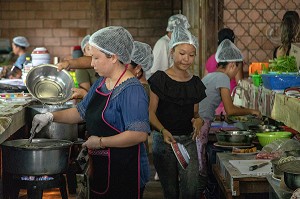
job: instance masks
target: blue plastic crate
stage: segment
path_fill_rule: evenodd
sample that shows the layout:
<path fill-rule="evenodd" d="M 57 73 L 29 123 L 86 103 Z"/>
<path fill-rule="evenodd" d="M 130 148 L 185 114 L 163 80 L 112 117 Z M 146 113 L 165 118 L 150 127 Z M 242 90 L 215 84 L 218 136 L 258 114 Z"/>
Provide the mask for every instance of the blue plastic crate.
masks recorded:
<path fill-rule="evenodd" d="M 289 87 L 293 87 L 300 86 L 300 75 L 296 74 L 261 74 L 263 85 L 266 88 L 272 90 L 283 90 Z"/>

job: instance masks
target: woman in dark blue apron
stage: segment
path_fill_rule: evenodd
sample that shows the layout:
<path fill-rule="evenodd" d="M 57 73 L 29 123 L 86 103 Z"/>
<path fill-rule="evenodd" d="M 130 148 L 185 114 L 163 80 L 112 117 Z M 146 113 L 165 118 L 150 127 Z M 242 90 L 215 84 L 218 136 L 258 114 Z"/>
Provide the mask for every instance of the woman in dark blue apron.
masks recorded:
<path fill-rule="evenodd" d="M 149 166 L 145 147 L 143 143 L 147 138 L 150 131 L 148 111 L 148 99 L 143 87 L 130 71 L 126 70 L 125 64 L 130 63 L 130 56 L 133 46 L 133 41 L 129 32 L 121 27 L 108 27 L 95 32 L 90 38 L 89 43 L 91 46 L 92 60 L 91 64 L 100 77 L 94 84 L 84 99 L 74 108 L 52 113 L 41 114 L 35 117 L 33 122 L 33 126 L 43 125 L 51 121 L 69 123 L 77 123 L 85 119 L 89 137 L 83 145 L 89 149 L 89 172 L 90 194 L 91 198 L 100 199 L 112 199 L 119 198 L 130 199 L 141 198 L 141 193 L 149 177 Z"/>

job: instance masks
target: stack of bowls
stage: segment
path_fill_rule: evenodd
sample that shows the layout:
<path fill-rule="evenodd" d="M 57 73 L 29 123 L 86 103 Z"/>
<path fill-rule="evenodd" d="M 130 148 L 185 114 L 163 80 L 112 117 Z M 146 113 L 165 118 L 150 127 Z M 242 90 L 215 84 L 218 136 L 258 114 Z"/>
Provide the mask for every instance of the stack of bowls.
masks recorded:
<path fill-rule="evenodd" d="M 32 59 L 32 64 L 33 66 L 37 66 L 41 64 L 49 64 L 50 62 L 50 55 L 48 51 L 45 47 L 38 47 L 34 49 L 31 55 Z"/>

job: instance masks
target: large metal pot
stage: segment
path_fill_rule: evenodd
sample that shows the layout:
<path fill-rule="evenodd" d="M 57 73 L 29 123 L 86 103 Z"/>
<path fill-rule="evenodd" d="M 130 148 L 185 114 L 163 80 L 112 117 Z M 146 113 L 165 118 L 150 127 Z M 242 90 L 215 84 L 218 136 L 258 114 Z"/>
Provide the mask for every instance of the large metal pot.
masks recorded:
<path fill-rule="evenodd" d="M 13 140 L 2 143 L 3 171 L 13 174 L 28 175 L 48 175 L 59 174 L 63 173 L 67 170 L 69 161 L 69 156 L 72 143 L 71 141 L 52 139 L 33 139 L 31 144 L 28 143 L 28 139 L 19 139 L 17 140 Z"/>
<path fill-rule="evenodd" d="M 237 146 L 243 146 L 247 145 L 247 146 L 252 144 L 252 141 L 255 136 L 255 134 L 249 131 L 221 131 L 216 133 L 217 141 L 218 139 L 218 144 L 224 145 Z"/>
<path fill-rule="evenodd" d="M 300 160 L 294 160 L 292 161 L 286 162 L 282 164 L 278 165 L 278 170 L 279 168 L 282 172 L 283 170 L 284 177 L 284 181 L 287 187 L 293 190 L 300 188 L 300 170 L 299 166 L 300 164 Z"/>
<path fill-rule="evenodd" d="M 35 138 L 40 138 L 57 139 L 75 141 L 78 139 L 78 125 L 76 124 L 69 124 L 53 122 L 43 128 L 40 132 L 35 135 Z M 72 107 L 74 105 L 69 105 L 65 104 L 63 105 L 32 105 L 27 107 L 26 114 L 27 121 L 28 127 L 30 130 L 33 117 L 37 114 L 41 113 L 52 112 L 67 109 Z"/>

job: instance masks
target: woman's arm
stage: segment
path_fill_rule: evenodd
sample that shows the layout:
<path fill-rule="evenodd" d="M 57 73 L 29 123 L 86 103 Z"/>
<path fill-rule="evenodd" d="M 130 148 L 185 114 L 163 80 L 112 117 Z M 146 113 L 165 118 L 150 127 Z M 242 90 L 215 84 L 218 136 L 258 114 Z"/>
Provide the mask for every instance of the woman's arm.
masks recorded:
<path fill-rule="evenodd" d="M 241 108 L 234 105 L 230 94 L 230 90 L 227 88 L 220 88 L 221 96 L 224 107 L 227 115 L 246 115 L 250 114 L 251 115 L 255 115 L 259 117 L 261 117 L 261 114 L 259 110 L 245 108 Z"/>
<path fill-rule="evenodd" d="M 191 121 L 192 121 L 193 125 L 194 132 L 193 135 L 193 139 L 194 139 L 200 135 L 200 131 L 202 126 L 203 126 L 204 122 L 202 118 L 200 118 L 199 111 L 199 104 L 195 104 L 194 107 L 194 116 Z"/>
<path fill-rule="evenodd" d="M 84 56 L 76 59 L 72 59 L 64 61 L 61 62 L 57 64 L 58 70 L 59 71 L 63 70 L 64 69 L 68 70 L 71 69 L 87 69 L 92 68 L 91 63 L 92 57 L 90 56 Z"/>
<path fill-rule="evenodd" d="M 164 141 L 169 144 L 173 143 L 171 142 L 176 142 L 171 133 L 166 129 L 164 127 L 158 119 L 156 115 L 156 111 L 158 106 L 159 99 L 157 95 L 151 91 L 150 92 L 150 97 L 149 114 L 150 122 L 153 127 L 158 131 L 163 134 L 164 138 Z"/>
<path fill-rule="evenodd" d="M 133 146 L 146 141 L 149 135 L 145 132 L 133 131 L 125 131 L 123 132 L 113 136 L 106 137 L 90 136 L 86 142 L 82 145 L 84 146 L 95 149 L 99 148 L 112 147 L 116 147 L 120 148 Z"/>
<path fill-rule="evenodd" d="M 76 108 L 69 108 L 71 109 L 67 109 L 60 111 L 52 112 L 53 116 L 53 122 L 65 123 L 70 124 L 76 124 L 83 121 L 79 113 Z"/>

